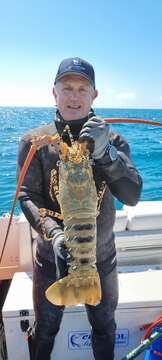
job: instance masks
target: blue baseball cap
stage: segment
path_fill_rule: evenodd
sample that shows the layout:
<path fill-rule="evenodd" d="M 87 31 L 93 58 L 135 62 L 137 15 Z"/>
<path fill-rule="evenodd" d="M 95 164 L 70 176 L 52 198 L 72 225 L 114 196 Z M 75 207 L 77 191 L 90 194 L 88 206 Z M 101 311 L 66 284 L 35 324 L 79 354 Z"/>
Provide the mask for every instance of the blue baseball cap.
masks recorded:
<path fill-rule="evenodd" d="M 68 75 L 75 74 L 80 75 L 89 80 L 92 86 L 95 88 L 95 73 L 92 65 L 86 61 L 82 59 L 77 57 L 72 57 L 74 58 L 68 58 L 63 60 L 60 64 L 56 75 L 54 84 L 56 84 L 63 76 Z"/>

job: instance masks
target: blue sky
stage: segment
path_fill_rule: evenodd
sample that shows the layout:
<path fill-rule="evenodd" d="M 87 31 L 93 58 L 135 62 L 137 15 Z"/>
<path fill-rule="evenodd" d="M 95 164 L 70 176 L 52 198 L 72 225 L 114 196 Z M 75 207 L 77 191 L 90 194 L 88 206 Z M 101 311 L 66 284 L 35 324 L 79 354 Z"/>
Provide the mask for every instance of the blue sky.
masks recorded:
<path fill-rule="evenodd" d="M 5 106 L 9 105 L 24 106 L 53 106 L 54 102 L 51 91 L 54 78 L 59 64 L 63 58 L 74 56 L 82 57 L 93 64 L 96 72 L 96 80 L 99 96 L 95 103 L 96 107 L 162 108 L 162 0 L 109 0 L 105 1 L 77 0 L 32 0 L 0 0 L 0 7 L 0 90 L 0 105 Z"/>

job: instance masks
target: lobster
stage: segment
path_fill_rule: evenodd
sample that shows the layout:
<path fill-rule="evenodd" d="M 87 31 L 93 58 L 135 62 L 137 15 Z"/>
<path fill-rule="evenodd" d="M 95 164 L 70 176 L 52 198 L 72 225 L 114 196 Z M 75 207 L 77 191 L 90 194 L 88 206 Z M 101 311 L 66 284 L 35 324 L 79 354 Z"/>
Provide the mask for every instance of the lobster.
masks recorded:
<path fill-rule="evenodd" d="M 101 289 L 99 275 L 96 268 L 96 220 L 98 212 L 98 200 L 88 148 L 86 143 L 73 142 L 70 148 L 66 143 L 60 142 L 60 158 L 61 162 L 59 168 L 59 186 L 58 199 L 63 217 L 64 225 L 65 246 L 67 247 L 70 258 L 69 267 L 67 276 L 57 281 L 48 288 L 46 292 L 46 296 L 49 301 L 57 305 L 63 305 L 72 306 L 80 303 L 84 304 L 97 305 L 101 300 Z"/>

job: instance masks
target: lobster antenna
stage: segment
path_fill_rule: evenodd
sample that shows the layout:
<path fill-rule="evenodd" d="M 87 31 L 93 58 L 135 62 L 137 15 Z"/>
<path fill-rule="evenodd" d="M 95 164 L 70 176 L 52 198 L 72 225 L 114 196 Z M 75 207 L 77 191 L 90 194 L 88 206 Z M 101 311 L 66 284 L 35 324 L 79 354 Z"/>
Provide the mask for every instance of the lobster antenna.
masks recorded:
<path fill-rule="evenodd" d="M 70 130 L 70 129 L 69 125 L 66 125 L 63 131 L 63 133 L 66 132 L 68 133 L 71 144 L 72 145 L 74 145 L 74 139 Z"/>

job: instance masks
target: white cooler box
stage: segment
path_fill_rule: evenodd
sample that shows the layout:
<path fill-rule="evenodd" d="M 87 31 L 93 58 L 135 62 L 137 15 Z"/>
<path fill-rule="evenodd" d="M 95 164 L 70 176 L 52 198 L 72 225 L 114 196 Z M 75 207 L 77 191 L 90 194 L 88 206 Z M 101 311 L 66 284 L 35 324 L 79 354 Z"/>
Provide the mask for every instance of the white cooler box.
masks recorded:
<path fill-rule="evenodd" d="M 118 308 L 116 312 L 117 328 L 116 338 L 115 357 L 116 360 L 122 359 L 130 350 L 138 345 L 144 333 L 141 329 L 143 325 L 152 322 L 162 314 L 162 270 L 154 270 L 135 273 L 125 273 L 119 274 L 119 284 L 120 298 Z M 32 325 L 34 320 L 34 316 L 32 300 L 32 281 L 30 273 L 16 273 L 12 281 L 3 309 L 3 317 L 6 339 L 8 355 L 8 360 L 29 360 L 29 356 L 28 347 L 26 339 L 26 333 L 22 331 L 24 326 Z M 51 360 L 90 360 L 94 359 L 91 347 L 90 326 L 88 322 L 84 306 L 79 306 L 71 308 L 66 308 L 64 314 L 60 331 L 56 338 L 55 347 L 52 354 Z M 144 359 L 144 353 L 138 357 L 138 360 Z"/>
<path fill-rule="evenodd" d="M 141 201 L 134 207 L 123 205 L 123 212 L 118 211 L 116 221 L 116 225 L 118 225 L 120 218 L 120 226 L 115 226 L 116 238 L 116 247 L 117 251 L 118 267 L 120 271 L 139 271 L 140 269 L 145 270 L 151 267 L 155 269 L 162 269 L 162 255 L 161 257 L 162 249 L 162 201 Z"/>

